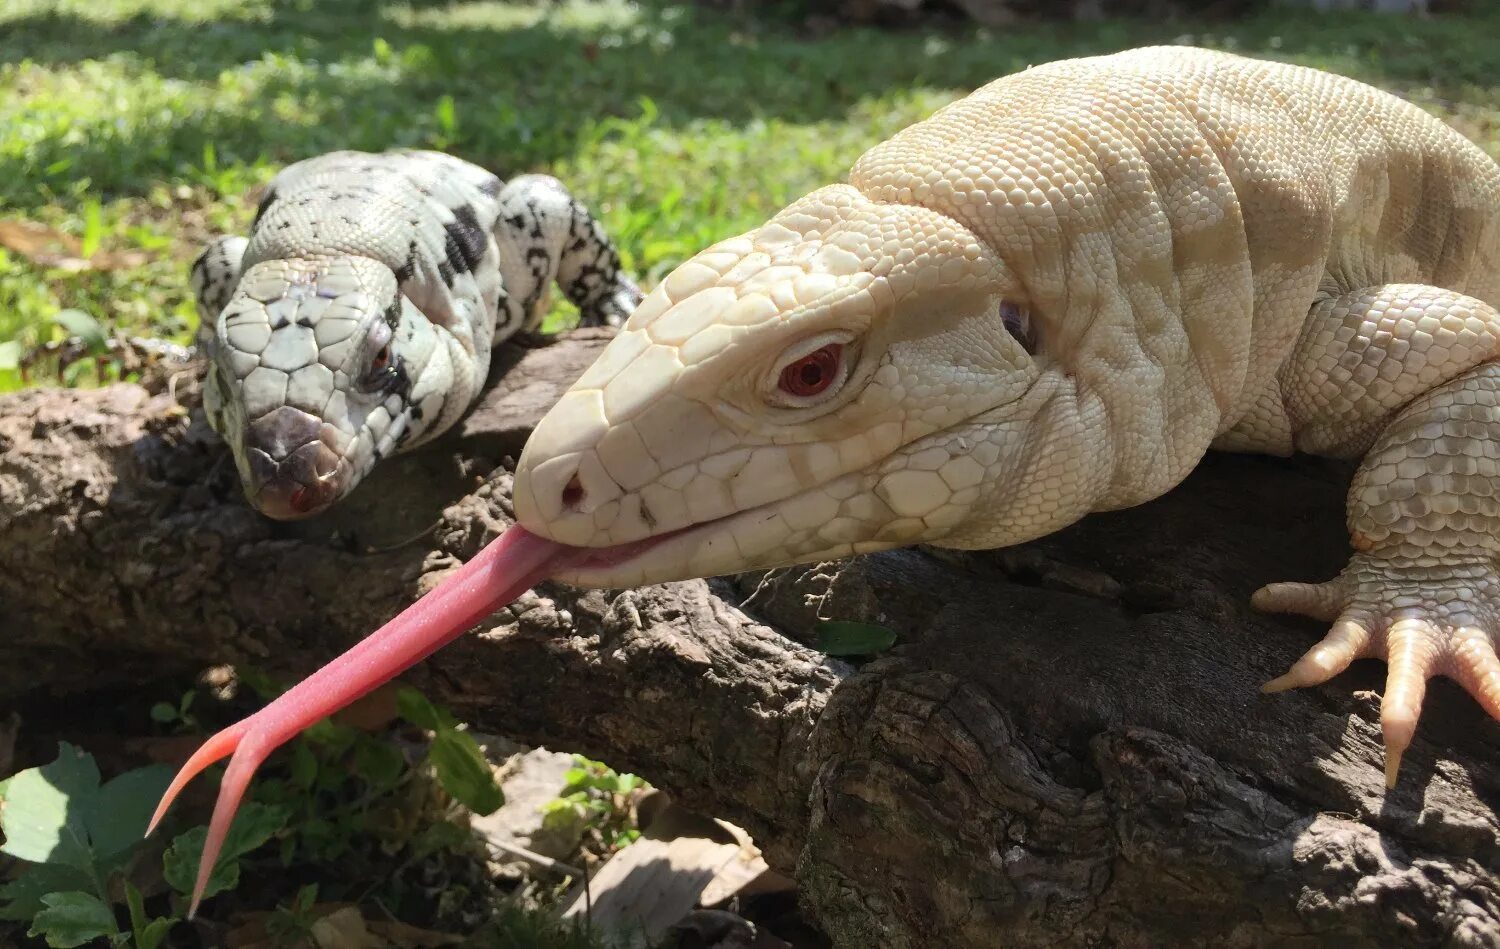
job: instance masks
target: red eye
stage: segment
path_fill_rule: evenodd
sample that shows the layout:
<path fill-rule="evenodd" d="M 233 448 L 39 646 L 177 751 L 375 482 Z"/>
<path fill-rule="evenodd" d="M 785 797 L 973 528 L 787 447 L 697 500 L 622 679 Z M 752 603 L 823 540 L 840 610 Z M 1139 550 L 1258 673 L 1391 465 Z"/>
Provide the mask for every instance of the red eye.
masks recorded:
<path fill-rule="evenodd" d="M 389 343 L 378 351 L 374 356 L 372 360 L 371 367 L 371 372 L 378 372 L 386 368 L 389 362 L 390 351 L 389 350 Z"/>
<path fill-rule="evenodd" d="M 779 385 L 784 392 L 794 396 L 809 397 L 822 393 L 836 380 L 839 369 L 843 345 L 835 343 L 825 346 L 785 366 L 780 374 Z"/>

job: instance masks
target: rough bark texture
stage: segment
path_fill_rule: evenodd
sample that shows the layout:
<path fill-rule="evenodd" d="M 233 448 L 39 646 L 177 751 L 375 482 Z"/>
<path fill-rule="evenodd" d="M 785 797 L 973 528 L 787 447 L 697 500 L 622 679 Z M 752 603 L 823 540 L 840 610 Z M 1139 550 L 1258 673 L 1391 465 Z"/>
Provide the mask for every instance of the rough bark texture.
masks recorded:
<path fill-rule="evenodd" d="M 1331 577 L 1345 558 L 1340 465 L 1215 454 L 1172 495 L 1137 509 L 1092 517 L 1064 533 L 1016 550 L 957 556 L 910 550 L 777 573 L 608 593 L 547 585 L 409 675 L 484 729 L 593 754 L 645 774 L 694 807 L 749 828 L 776 867 L 797 872 L 807 904 L 841 947 L 1161 945 L 1500 945 L 1500 727 L 1448 682 L 1435 683 L 1397 790 L 1383 790 L 1377 704 L 1383 666 L 1364 662 L 1325 688 L 1266 698 L 1257 692 L 1321 634 L 1315 623 L 1252 614 L 1248 594 L 1263 581 Z M 132 682 L 236 660 L 303 674 L 375 627 L 500 530 L 506 515 L 504 455 L 517 453 L 530 424 L 599 350 L 600 335 L 582 334 L 541 350 L 506 349 L 501 383 L 461 427 L 426 452 L 393 460 L 327 519 L 275 525 L 244 508 L 222 448 L 168 396 L 125 385 L 97 391 L 29 391 L 0 400 L 0 697 Z M 860 667 L 825 657 L 807 646 L 818 617 L 882 621 L 901 633 L 897 647 Z"/>

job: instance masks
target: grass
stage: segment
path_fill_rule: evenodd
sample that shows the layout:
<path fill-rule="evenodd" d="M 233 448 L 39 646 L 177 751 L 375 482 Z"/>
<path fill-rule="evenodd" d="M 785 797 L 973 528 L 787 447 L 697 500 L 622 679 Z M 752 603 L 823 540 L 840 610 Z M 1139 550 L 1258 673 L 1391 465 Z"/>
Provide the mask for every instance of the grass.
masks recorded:
<path fill-rule="evenodd" d="M 255 189 L 285 163 L 331 149 L 418 146 L 445 149 L 508 175 L 538 169 L 557 174 L 592 205 L 621 244 L 628 264 L 652 282 L 698 248 L 755 225 L 792 198 L 841 176 L 863 149 L 981 83 L 1031 63 L 1155 42 L 1190 41 L 1334 69 L 1407 95 L 1454 123 L 1495 154 L 1500 147 L 1500 11 L 1419 21 L 1348 13 L 1325 15 L 1277 10 L 1229 23 L 1129 22 L 1031 26 L 1003 32 L 846 30 L 811 37 L 791 23 L 735 18 L 696 7 L 612 1 L 521 4 L 483 0 L 9 0 L 0 9 L 0 218 L 24 218 L 80 240 L 87 250 L 144 252 L 141 266 L 67 272 L 0 249 L 0 353 L 63 337 L 55 313 L 75 307 L 126 333 L 185 340 L 196 326 L 184 269 L 206 235 L 247 226 Z M 21 384 L 18 372 L 0 368 L 0 391 Z"/>

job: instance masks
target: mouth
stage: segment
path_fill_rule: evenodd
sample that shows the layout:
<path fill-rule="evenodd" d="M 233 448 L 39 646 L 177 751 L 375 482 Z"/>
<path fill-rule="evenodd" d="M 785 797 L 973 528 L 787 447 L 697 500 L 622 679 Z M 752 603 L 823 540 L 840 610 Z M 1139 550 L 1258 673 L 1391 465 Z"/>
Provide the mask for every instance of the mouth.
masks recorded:
<path fill-rule="evenodd" d="M 278 479 L 263 483 L 249 494 L 250 503 L 264 515 L 276 520 L 289 521 L 306 519 L 324 511 L 342 496 L 344 479 L 334 476 L 306 481 L 291 479 Z"/>
<path fill-rule="evenodd" d="M 351 471 L 344 454 L 336 448 L 339 442 L 337 431 L 317 417 L 284 405 L 249 426 L 243 445 L 242 473 L 249 502 L 265 515 L 277 520 L 297 520 L 312 516 L 326 509 L 344 494 L 349 485 Z"/>

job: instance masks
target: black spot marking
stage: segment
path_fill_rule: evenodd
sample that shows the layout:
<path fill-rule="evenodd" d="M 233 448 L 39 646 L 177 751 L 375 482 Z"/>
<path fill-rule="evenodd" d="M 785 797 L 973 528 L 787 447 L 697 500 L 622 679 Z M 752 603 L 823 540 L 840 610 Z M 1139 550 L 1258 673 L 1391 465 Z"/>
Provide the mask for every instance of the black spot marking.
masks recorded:
<path fill-rule="evenodd" d="M 274 187 L 268 187 L 266 191 L 258 204 L 250 229 L 253 232 L 266 212 L 277 197 L 277 193 Z"/>
<path fill-rule="evenodd" d="M 474 272 L 483 257 L 486 247 L 486 235 L 472 206 L 465 204 L 453 209 L 454 221 L 444 225 L 445 235 L 445 251 L 448 261 L 455 272 Z"/>
<path fill-rule="evenodd" d="M 479 183 L 477 187 L 481 194 L 492 198 L 498 196 L 503 187 L 503 183 L 498 177 L 492 176 L 487 176 L 484 180 Z"/>
<path fill-rule="evenodd" d="M 310 318 L 304 316 L 298 318 L 296 322 L 297 326 L 310 329 L 314 327 L 314 325 Z"/>
<path fill-rule="evenodd" d="M 409 409 L 409 415 L 413 421 L 420 421 L 424 418 L 424 413 L 420 405 L 413 404 Z"/>
<path fill-rule="evenodd" d="M 397 394 L 404 401 L 409 397 L 411 386 L 411 380 L 405 366 L 405 362 L 403 357 L 398 356 L 391 371 L 393 378 L 386 389 L 386 394 Z"/>
<path fill-rule="evenodd" d="M 405 262 L 393 271 L 399 286 L 415 277 L 417 251 L 417 242 L 413 240 L 409 242 L 408 254 Z"/>
<path fill-rule="evenodd" d="M 398 295 L 383 312 L 383 318 L 387 325 L 393 330 L 398 326 L 402 310 L 400 297 Z"/>
<path fill-rule="evenodd" d="M 446 286 L 451 289 L 453 286 L 455 275 L 455 269 L 448 260 L 438 261 L 437 268 L 440 276 Z"/>
<path fill-rule="evenodd" d="M 279 330 L 284 328 L 289 325 L 285 316 L 280 316 L 272 325 L 272 330 Z"/>

